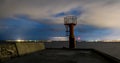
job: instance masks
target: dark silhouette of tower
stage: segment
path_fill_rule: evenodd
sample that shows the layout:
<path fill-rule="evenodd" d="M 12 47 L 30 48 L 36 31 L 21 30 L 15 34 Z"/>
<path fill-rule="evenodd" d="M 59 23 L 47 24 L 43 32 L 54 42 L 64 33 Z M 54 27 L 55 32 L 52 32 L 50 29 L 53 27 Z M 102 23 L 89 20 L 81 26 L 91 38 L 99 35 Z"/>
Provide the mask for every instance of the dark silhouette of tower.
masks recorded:
<path fill-rule="evenodd" d="M 69 37 L 69 48 L 75 48 L 76 44 L 76 43 L 74 35 L 74 27 L 77 23 L 77 17 L 75 16 L 68 16 L 64 17 L 64 24 L 66 28 L 67 37 L 68 35 Z"/>

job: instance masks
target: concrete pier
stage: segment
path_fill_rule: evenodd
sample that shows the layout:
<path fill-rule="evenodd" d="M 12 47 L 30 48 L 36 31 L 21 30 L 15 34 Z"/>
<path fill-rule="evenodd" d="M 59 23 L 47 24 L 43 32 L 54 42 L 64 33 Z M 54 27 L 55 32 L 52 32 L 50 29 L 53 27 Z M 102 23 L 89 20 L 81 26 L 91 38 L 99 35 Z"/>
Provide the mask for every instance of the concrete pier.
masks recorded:
<path fill-rule="evenodd" d="M 109 60 L 109 59 L 104 57 L 100 55 L 94 51 L 87 49 L 81 49 L 83 50 L 79 49 L 76 50 L 72 49 L 45 49 L 45 50 L 38 52 L 28 55 L 16 58 L 12 60 L 5 62 L 6 63 L 117 63 L 119 62 L 115 62 L 111 60 Z"/>

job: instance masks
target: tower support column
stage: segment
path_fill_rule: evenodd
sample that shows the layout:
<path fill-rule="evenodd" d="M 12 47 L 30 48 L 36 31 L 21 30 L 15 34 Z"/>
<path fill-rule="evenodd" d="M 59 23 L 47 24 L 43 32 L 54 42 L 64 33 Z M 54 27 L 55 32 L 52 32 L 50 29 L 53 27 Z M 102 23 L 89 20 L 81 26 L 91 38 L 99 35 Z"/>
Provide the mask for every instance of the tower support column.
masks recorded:
<path fill-rule="evenodd" d="M 72 25 L 69 25 L 70 31 L 70 32 L 69 36 L 70 34 L 69 39 L 69 48 L 75 48 L 76 47 L 76 43 L 74 35 L 74 24 L 70 24 Z"/>

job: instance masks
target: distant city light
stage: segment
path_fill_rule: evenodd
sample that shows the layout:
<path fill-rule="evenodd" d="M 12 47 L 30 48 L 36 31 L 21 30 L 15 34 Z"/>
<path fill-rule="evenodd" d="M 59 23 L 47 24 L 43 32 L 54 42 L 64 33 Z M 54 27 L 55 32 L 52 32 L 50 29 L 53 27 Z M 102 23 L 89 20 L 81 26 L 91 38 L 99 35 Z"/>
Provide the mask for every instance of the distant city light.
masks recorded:
<path fill-rule="evenodd" d="M 15 40 L 19 42 L 22 40 Z"/>
<path fill-rule="evenodd" d="M 80 37 L 78 37 L 77 40 L 80 40 Z"/>
<path fill-rule="evenodd" d="M 52 37 L 50 38 L 49 39 L 49 40 L 56 41 L 67 41 L 69 39 L 66 37 Z"/>
<path fill-rule="evenodd" d="M 25 40 L 18 39 L 15 41 L 20 42 L 24 41 Z"/>

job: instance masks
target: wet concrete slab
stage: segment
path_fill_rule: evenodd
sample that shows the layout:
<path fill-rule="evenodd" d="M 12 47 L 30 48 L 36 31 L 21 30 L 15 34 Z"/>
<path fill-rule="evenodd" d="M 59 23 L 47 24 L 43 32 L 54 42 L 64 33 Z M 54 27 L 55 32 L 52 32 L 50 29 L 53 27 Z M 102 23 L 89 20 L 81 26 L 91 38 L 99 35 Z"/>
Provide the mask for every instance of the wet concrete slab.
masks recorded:
<path fill-rule="evenodd" d="M 45 50 L 31 54 L 24 56 L 16 58 L 6 62 L 4 63 L 112 63 L 112 62 L 98 54 L 90 50 L 80 50 L 66 49 L 45 49 Z"/>

